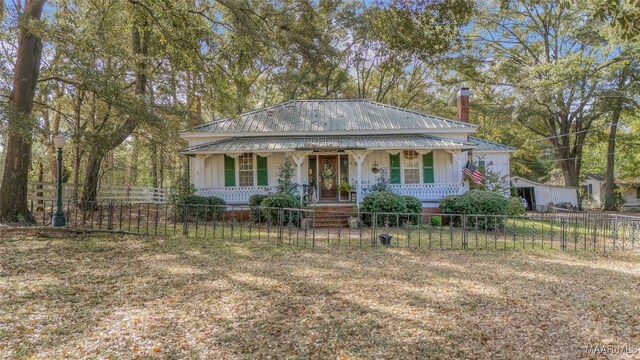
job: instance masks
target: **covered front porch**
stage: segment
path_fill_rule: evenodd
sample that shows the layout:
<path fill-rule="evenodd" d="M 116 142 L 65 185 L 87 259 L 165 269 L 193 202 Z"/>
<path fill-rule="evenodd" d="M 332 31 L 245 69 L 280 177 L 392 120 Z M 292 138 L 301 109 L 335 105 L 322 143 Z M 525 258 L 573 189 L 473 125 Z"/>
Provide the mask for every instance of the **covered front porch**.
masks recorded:
<path fill-rule="evenodd" d="M 184 151 L 191 156 L 190 174 L 198 195 L 221 197 L 228 204 L 247 204 L 250 197 L 257 194 L 268 195 L 276 191 L 278 169 L 289 155 L 294 165 L 296 182 L 307 203 L 326 204 L 342 204 L 351 203 L 359 205 L 372 186 L 378 182 L 381 176 L 387 176 L 390 188 L 398 194 L 414 196 L 423 202 L 424 207 L 437 206 L 440 199 L 446 196 L 460 194 L 468 190 L 462 179 L 462 169 L 467 156 L 465 150 L 473 146 L 465 141 L 438 138 L 430 136 L 397 136 L 391 137 L 377 137 L 373 139 L 362 137 L 348 141 L 304 138 L 302 144 L 294 138 L 278 139 L 237 139 L 194 146 Z"/>

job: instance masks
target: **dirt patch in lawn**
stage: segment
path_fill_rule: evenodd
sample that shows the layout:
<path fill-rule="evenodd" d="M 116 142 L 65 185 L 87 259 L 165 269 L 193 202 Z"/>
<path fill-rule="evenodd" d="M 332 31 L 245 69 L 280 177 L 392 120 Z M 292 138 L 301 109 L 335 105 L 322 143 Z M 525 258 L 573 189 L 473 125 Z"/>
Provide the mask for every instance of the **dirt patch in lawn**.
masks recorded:
<path fill-rule="evenodd" d="M 166 238 L 146 238 L 123 235 L 84 235 L 72 238 L 41 238 L 36 233 L 0 240 L 0 353 L 6 357 L 39 358 L 81 357 L 124 358 L 143 356 L 167 358 L 368 358 L 590 358 L 585 348 L 590 345 L 640 347 L 640 255 L 632 253 L 580 253 L 496 251 L 424 251 L 389 249 L 349 249 L 343 248 L 301 249 L 247 242 L 214 242 Z"/>

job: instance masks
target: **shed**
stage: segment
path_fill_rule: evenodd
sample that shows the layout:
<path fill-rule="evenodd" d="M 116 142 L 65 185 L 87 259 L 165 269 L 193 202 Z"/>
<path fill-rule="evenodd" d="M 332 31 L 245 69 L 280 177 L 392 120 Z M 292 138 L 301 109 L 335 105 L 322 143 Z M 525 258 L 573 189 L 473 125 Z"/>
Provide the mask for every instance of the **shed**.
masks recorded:
<path fill-rule="evenodd" d="M 516 176 L 511 178 L 514 185 L 517 187 L 518 195 L 519 196 L 527 200 L 527 210 L 532 211 L 541 208 L 550 204 L 568 203 L 576 207 L 578 206 L 578 191 L 577 187 L 543 184 L 539 183 Z"/>

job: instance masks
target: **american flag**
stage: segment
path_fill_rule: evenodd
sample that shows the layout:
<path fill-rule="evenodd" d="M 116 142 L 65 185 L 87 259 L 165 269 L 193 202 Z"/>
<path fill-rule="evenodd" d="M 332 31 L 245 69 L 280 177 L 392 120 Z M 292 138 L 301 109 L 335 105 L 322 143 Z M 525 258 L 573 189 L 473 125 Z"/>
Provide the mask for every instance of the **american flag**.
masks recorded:
<path fill-rule="evenodd" d="M 468 161 L 463 169 L 463 173 L 469 177 L 473 182 L 477 184 L 481 184 L 485 177 L 470 161 Z"/>

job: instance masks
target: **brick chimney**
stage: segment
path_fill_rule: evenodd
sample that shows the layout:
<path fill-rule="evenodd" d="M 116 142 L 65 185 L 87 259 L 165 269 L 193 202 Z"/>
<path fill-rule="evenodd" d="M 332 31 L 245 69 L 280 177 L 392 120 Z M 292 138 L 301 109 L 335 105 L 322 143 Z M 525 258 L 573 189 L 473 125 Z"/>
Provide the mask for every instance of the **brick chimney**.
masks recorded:
<path fill-rule="evenodd" d="M 470 118 L 469 109 L 469 97 L 470 93 L 469 88 L 463 87 L 458 90 L 457 95 L 457 112 L 458 120 L 464 122 L 468 123 Z"/>

